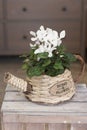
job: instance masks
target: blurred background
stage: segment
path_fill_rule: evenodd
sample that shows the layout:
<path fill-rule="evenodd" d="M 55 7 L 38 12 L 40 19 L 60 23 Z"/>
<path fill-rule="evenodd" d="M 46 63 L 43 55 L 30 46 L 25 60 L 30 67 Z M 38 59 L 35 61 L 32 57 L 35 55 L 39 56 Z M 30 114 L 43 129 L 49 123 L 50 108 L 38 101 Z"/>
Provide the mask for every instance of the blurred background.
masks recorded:
<path fill-rule="evenodd" d="M 63 39 L 63 43 L 66 47 L 68 51 L 76 54 L 80 54 L 84 59 L 86 62 L 87 60 L 87 0 L 0 0 L 0 107 L 4 96 L 6 85 L 3 80 L 4 76 L 4 73 L 8 71 L 17 76 L 22 77 L 20 78 L 25 78 L 25 72 L 22 71 L 21 67 L 22 63 L 22 59 L 19 58 L 19 55 L 24 54 L 29 52 L 30 35 L 29 33 L 31 30 L 34 31 L 38 30 L 41 25 L 44 25 L 45 28 L 48 27 L 53 29 L 59 32 L 63 30 L 67 31 L 66 32 L 66 37 L 67 38 Z M 79 73 L 80 69 L 80 64 L 76 63 L 71 67 L 73 75 L 74 79 L 75 77 Z M 87 85 L 87 67 L 84 75 L 79 82 L 80 83 L 86 83 Z"/>
<path fill-rule="evenodd" d="M 17 55 L 25 53 L 29 51 L 29 47 L 30 39 L 29 31 L 33 30 L 34 31 L 38 30 L 41 25 L 44 25 L 46 29 L 46 27 L 48 27 L 58 31 L 59 32 L 63 30 L 67 31 L 66 32 L 66 37 L 63 41 L 63 44 L 66 46 L 67 50 L 73 53 L 77 53 L 82 55 L 82 56 L 86 58 L 87 44 L 87 35 L 86 37 L 87 31 L 87 0 L 43 0 L 16 0 L 18 1 L 12 0 L 0 0 L 0 56 L 3 55 Z"/>

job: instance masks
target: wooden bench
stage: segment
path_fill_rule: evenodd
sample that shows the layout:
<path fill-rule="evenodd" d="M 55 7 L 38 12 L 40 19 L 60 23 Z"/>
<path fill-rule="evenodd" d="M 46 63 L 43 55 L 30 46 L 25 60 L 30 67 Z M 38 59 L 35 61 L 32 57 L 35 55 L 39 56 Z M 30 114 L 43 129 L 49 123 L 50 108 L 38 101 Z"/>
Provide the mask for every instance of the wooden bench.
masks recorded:
<path fill-rule="evenodd" d="M 5 95 L 4 100 L 2 104 L 1 113 L 1 120 L 2 130 L 87 130 L 87 93 L 87 89 L 85 84 L 80 84 L 76 85 L 76 93 L 72 99 L 70 101 L 64 102 L 54 106 L 49 106 L 33 103 L 28 101 L 23 94 L 22 94 L 15 89 L 9 86 L 9 85 L 7 86 Z"/>

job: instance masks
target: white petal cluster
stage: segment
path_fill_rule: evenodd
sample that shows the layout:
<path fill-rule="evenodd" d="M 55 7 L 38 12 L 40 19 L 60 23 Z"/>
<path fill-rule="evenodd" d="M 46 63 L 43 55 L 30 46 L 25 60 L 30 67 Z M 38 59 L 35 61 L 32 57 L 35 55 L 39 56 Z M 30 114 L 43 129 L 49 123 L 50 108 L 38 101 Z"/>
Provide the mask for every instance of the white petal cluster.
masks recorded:
<path fill-rule="evenodd" d="M 30 31 L 30 33 L 33 37 L 31 39 L 32 42 L 33 40 L 34 44 L 30 44 L 30 45 L 32 49 L 36 47 L 37 45 L 37 49 L 34 51 L 34 55 L 35 54 L 41 53 L 48 52 L 48 57 L 52 57 L 52 53 L 55 49 L 56 51 L 57 46 L 61 46 L 59 45 L 63 42 L 62 41 L 61 39 L 65 37 L 65 30 L 61 31 L 59 35 L 58 36 L 58 32 L 49 28 L 44 29 L 44 26 L 40 26 L 40 29 L 36 32 Z"/>

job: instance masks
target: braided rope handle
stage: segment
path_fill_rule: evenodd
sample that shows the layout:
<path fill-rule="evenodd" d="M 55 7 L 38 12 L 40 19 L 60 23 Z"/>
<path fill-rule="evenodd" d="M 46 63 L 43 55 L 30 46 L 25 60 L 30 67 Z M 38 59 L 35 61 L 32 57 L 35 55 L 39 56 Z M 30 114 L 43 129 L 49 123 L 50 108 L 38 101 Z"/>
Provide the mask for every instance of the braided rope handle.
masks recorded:
<path fill-rule="evenodd" d="M 8 73 L 5 73 L 4 81 L 9 84 L 15 88 L 16 88 L 20 91 L 25 92 L 27 91 L 27 81 L 24 80 L 13 75 L 11 73 L 7 72 Z"/>
<path fill-rule="evenodd" d="M 85 69 L 85 61 L 84 60 L 80 55 L 74 54 L 74 55 L 79 62 L 80 60 L 81 66 L 81 70 L 79 74 L 75 80 L 73 81 L 76 83 L 79 81 L 84 73 Z"/>

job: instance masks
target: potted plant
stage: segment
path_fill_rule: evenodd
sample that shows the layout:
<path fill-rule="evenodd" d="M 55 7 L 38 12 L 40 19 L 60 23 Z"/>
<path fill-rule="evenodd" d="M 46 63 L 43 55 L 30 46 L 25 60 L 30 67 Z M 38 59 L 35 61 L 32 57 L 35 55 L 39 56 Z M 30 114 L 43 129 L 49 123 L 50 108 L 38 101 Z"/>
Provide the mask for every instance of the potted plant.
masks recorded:
<path fill-rule="evenodd" d="M 40 29 L 35 32 L 31 31 L 30 32 L 30 33 L 32 36 L 30 45 L 31 49 L 29 52 L 29 54 L 23 55 L 24 59 L 22 68 L 26 71 L 27 75 L 27 82 L 12 75 L 8 73 L 5 77 L 5 81 L 6 81 L 14 86 L 15 85 L 16 87 L 22 89 L 28 99 L 34 102 L 39 102 L 47 104 L 56 104 L 63 101 L 68 100 L 74 95 L 75 91 L 75 83 L 74 83 L 70 69 L 70 64 L 78 59 L 80 60 L 83 66 L 82 73 L 84 69 L 84 62 L 82 58 L 80 56 L 72 54 L 67 52 L 65 47 L 63 43 L 62 44 L 62 40 L 65 36 L 66 35 L 65 30 L 61 31 L 58 35 L 58 32 L 49 28 L 46 28 L 45 30 L 44 26 L 40 26 Z M 31 90 L 30 88 L 31 85 Z M 16 86 L 15 84 L 16 82 Z M 29 82 L 29 86 L 28 84 Z"/>
<path fill-rule="evenodd" d="M 22 67 L 22 68 L 26 70 L 27 75 L 30 77 L 43 75 L 43 74 L 51 76 L 56 76 L 63 73 L 66 69 L 70 69 L 70 64 L 75 61 L 76 61 L 76 59 L 74 55 L 70 53 L 67 53 L 65 47 L 63 43 L 62 45 L 62 40 L 65 36 L 65 32 L 64 30 L 59 33 L 61 34 L 58 34 L 58 32 L 49 28 L 46 28 L 46 31 L 42 25 L 39 30 L 36 32 L 30 31 L 30 33 L 33 37 L 31 38 L 32 44 L 30 43 L 31 50 L 30 51 L 28 55 L 24 55 L 23 57 L 25 58 L 24 63 Z"/>

